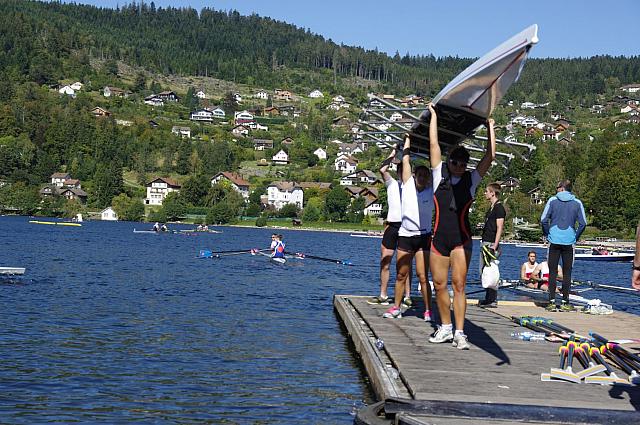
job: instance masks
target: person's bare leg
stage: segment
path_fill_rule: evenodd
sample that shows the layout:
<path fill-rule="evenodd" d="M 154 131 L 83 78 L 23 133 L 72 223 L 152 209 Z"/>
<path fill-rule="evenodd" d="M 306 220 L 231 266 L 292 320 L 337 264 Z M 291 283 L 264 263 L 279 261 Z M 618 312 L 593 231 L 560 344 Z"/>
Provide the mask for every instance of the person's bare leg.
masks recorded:
<path fill-rule="evenodd" d="M 396 280 L 394 302 L 394 306 L 399 308 L 402 302 L 403 295 L 405 290 L 404 286 L 408 276 L 411 262 L 414 254 L 409 252 L 398 250 L 397 253 Z"/>
<path fill-rule="evenodd" d="M 453 250 L 450 255 L 453 294 L 453 306 L 456 331 L 463 331 L 466 312 L 466 294 L 465 290 L 468 267 L 470 260 L 470 254 L 471 252 L 460 247 Z"/>
<path fill-rule="evenodd" d="M 447 325 L 451 324 L 451 314 L 450 310 L 451 306 L 451 302 L 447 288 L 447 283 L 450 260 L 450 258 L 439 255 L 432 252 L 429 257 L 430 268 L 434 284 L 434 288 L 436 292 L 436 299 L 438 310 L 442 324 Z"/>
<path fill-rule="evenodd" d="M 380 271 L 380 296 L 383 298 L 387 297 L 388 293 L 388 284 L 390 273 L 390 265 L 394 254 L 394 250 L 385 247 L 381 245 Z"/>
<path fill-rule="evenodd" d="M 416 271 L 420 284 L 420 288 L 425 306 L 426 311 L 431 309 L 432 298 L 431 287 L 428 280 L 429 260 L 429 251 L 420 250 L 415 255 L 416 267 Z"/>

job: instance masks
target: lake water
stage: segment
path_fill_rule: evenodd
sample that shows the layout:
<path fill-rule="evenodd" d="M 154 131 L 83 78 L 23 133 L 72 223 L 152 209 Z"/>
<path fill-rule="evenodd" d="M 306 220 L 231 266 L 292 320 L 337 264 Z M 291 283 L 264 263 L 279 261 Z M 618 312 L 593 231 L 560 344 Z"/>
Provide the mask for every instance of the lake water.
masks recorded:
<path fill-rule="evenodd" d="M 351 261 L 358 266 L 349 267 L 311 259 L 289 261 L 285 266 L 272 264 L 264 257 L 244 254 L 215 259 L 196 259 L 200 249 L 221 250 L 264 248 L 270 244 L 270 229 L 224 227 L 222 234 L 133 234 L 133 229 L 149 229 L 149 224 L 118 222 L 84 222 L 82 228 L 29 224 L 26 217 L 0 217 L 0 265 L 27 267 L 26 276 L 18 282 L 0 281 L 0 423 L 25 424 L 50 422 L 111 423 L 312 423 L 351 424 L 353 410 L 373 401 L 367 382 L 332 309 L 333 294 L 377 295 L 380 239 L 354 238 L 348 234 L 282 230 L 289 251 Z M 580 262 L 574 266 L 574 279 L 629 286 L 630 264 L 603 264 Z M 528 249 L 505 246 L 500 270 L 504 278 L 517 278 Z M 637 298 L 595 289 L 582 295 L 600 298 L 619 309 L 639 313 Z M 473 259 L 470 280 L 477 280 L 477 259 Z"/>

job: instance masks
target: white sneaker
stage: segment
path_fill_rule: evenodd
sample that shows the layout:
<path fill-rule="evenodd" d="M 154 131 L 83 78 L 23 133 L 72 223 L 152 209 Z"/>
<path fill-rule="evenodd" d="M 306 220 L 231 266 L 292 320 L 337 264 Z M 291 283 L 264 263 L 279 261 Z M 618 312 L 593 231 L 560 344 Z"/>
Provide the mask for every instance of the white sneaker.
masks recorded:
<path fill-rule="evenodd" d="M 456 334 L 453 338 L 452 346 L 453 346 L 461 350 L 468 350 L 470 347 L 467 336 L 464 334 Z"/>
<path fill-rule="evenodd" d="M 434 343 L 438 343 L 451 342 L 453 339 L 453 334 L 452 329 L 446 329 L 441 326 L 438 326 L 438 328 L 436 332 L 429 338 L 429 342 Z"/>
<path fill-rule="evenodd" d="M 394 318 L 392 319 L 398 318 L 402 318 L 402 312 L 400 308 L 393 306 L 387 310 L 383 315 L 382 317 L 385 318 Z"/>

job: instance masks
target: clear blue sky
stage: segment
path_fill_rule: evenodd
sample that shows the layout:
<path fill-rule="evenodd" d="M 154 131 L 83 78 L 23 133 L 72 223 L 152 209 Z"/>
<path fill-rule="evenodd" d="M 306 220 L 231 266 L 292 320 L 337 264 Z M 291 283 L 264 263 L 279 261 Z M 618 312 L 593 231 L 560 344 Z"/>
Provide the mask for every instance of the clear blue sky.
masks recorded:
<path fill-rule="evenodd" d="M 599 0 L 537 0 L 533 1 L 509 0 L 416 0 L 395 1 L 389 0 L 322 0 L 318 1 L 296 0 L 217 0 L 213 1 L 195 0 L 155 0 L 156 7 L 191 7 L 197 10 L 208 7 L 218 10 L 236 10 L 245 15 L 253 13 L 289 23 L 312 31 L 338 43 L 383 51 L 393 55 L 397 50 L 402 56 L 406 53 L 442 56 L 478 57 L 531 24 L 538 23 L 540 43 L 532 50 L 531 57 L 586 57 L 605 54 L 631 56 L 640 55 L 640 44 L 638 40 L 638 19 L 640 15 L 640 0 L 619 0 L 610 2 Z M 75 0 L 75 2 L 106 7 L 128 4 L 130 0 Z"/>

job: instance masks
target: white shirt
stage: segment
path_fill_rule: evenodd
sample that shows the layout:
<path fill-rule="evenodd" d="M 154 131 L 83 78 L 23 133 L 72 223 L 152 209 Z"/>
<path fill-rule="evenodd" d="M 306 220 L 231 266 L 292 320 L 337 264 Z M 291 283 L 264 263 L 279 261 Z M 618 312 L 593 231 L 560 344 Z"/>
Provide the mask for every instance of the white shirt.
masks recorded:
<path fill-rule="evenodd" d="M 416 189 L 414 177 L 412 176 L 402 186 L 402 197 L 401 201 L 402 209 L 402 217 L 401 226 L 399 230 L 399 236 L 408 237 L 431 233 L 432 229 L 432 215 L 434 203 L 433 191 L 433 187 L 428 187 L 419 192 Z"/>
<path fill-rule="evenodd" d="M 476 189 L 477 191 L 478 186 L 482 179 L 477 170 L 474 169 L 471 173 L 471 181 L 470 194 L 473 199 L 475 199 Z M 443 178 L 443 174 L 442 170 L 443 162 L 440 162 L 440 164 L 434 168 L 432 170 L 433 187 L 437 189 L 441 182 Z M 454 186 L 460 182 L 461 177 L 457 176 L 450 176 L 451 185 Z"/>
<path fill-rule="evenodd" d="M 387 192 L 387 199 L 388 205 L 387 222 L 401 222 L 402 218 L 401 206 L 401 202 L 400 183 L 393 178 L 384 181 Z"/>

